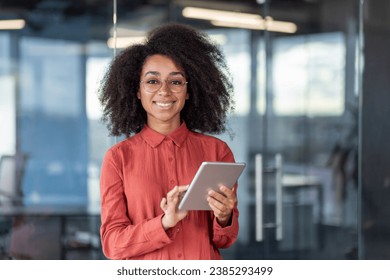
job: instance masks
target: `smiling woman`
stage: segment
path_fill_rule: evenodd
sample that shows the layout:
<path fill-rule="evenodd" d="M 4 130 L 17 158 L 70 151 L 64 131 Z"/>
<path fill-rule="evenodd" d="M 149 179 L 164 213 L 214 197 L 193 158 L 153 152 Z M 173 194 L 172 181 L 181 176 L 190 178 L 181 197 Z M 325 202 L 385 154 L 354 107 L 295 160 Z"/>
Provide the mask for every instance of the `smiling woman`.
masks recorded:
<path fill-rule="evenodd" d="M 219 192 L 211 190 L 208 194 L 208 201 L 211 211 L 194 211 L 178 210 L 178 205 L 182 196 L 202 162 L 207 161 L 235 162 L 234 156 L 226 143 L 215 137 L 200 132 L 219 133 L 224 131 L 226 117 L 232 105 L 231 95 L 232 89 L 223 55 L 215 45 L 211 43 L 206 35 L 191 27 L 178 24 L 167 24 L 152 31 L 144 44 L 129 47 L 116 57 L 103 80 L 100 99 L 104 109 L 104 117 L 112 134 L 117 135 L 125 134 L 128 138 L 110 148 L 105 155 L 102 166 L 100 183 L 101 197 L 101 238 L 105 256 L 112 259 L 222 259 L 218 248 L 227 248 L 235 242 L 238 232 L 237 185 L 232 189 L 222 186 Z"/>

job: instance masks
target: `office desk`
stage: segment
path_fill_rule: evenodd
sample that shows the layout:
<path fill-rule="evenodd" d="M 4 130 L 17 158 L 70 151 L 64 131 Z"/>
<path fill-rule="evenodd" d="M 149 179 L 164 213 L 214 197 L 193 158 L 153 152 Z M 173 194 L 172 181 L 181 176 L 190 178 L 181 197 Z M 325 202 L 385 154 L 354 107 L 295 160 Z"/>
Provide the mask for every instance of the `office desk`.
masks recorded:
<path fill-rule="evenodd" d="M 291 211 L 285 211 L 286 222 L 291 230 L 290 235 L 286 235 L 285 241 L 281 243 L 281 247 L 288 249 L 294 248 L 305 249 L 313 249 L 314 247 L 323 248 L 323 237 L 321 227 L 323 223 L 323 214 L 324 210 L 323 203 L 323 191 L 322 182 L 315 176 L 296 174 L 284 174 L 282 180 L 285 209 Z M 315 213 L 314 209 L 319 210 Z M 313 192 L 315 192 L 315 196 L 313 196 Z"/>
<path fill-rule="evenodd" d="M 100 221 L 100 211 L 98 207 L 90 207 L 67 205 L 30 205 L 28 206 L 0 206 L 0 215 L 3 220 L 7 218 L 12 221 L 12 226 L 9 230 L 9 253 L 13 258 L 32 259 L 57 259 L 90 258 L 82 255 L 86 252 L 90 253 L 93 252 L 96 257 L 91 258 L 100 258 L 101 253 L 99 233 Z"/>
<path fill-rule="evenodd" d="M 319 223 L 322 224 L 323 218 L 323 191 L 322 182 L 315 176 L 308 175 L 292 174 L 284 174 L 282 178 L 283 191 L 288 194 L 292 195 L 295 203 L 299 203 L 299 190 L 315 190 L 317 193 L 317 200 L 319 204 L 319 213 L 318 215 Z"/>

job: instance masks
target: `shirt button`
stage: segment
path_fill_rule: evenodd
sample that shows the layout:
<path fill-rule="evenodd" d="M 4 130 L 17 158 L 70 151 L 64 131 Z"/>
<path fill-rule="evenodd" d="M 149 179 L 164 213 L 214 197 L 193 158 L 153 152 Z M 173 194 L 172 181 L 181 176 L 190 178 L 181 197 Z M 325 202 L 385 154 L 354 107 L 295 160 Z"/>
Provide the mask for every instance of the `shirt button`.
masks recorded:
<path fill-rule="evenodd" d="M 177 256 L 178 258 L 182 258 L 182 254 L 180 252 Z"/>
<path fill-rule="evenodd" d="M 168 160 L 171 161 L 174 159 L 172 157 L 168 157 Z"/>
<path fill-rule="evenodd" d="M 171 180 L 170 182 L 171 184 L 175 184 L 175 180 Z"/>
<path fill-rule="evenodd" d="M 180 230 L 180 228 L 178 228 L 177 227 L 176 232 L 179 232 Z"/>

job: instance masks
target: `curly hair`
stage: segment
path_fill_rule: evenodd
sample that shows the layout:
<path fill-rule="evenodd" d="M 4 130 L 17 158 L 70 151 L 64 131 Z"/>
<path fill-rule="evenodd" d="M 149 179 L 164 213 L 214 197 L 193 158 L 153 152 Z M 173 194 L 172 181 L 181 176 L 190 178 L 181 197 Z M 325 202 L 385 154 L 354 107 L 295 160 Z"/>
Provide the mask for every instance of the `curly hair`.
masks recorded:
<path fill-rule="evenodd" d="M 234 108 L 234 103 L 232 98 L 233 86 L 231 82 L 230 75 L 224 56 L 218 46 L 212 42 L 206 34 L 187 25 L 175 23 L 168 23 L 150 31 L 144 43 L 133 45 L 120 52 L 112 61 L 101 82 L 99 93 L 99 99 L 103 107 L 103 115 L 102 120 L 106 123 L 111 135 L 116 136 L 124 135 L 129 136 L 140 131 L 146 122 L 147 116 L 137 96 L 140 84 L 141 70 L 147 57 L 156 54 L 164 55 L 172 59 L 176 64 L 184 69 L 188 83 L 187 90 L 190 96 L 180 114 L 181 118 L 190 130 L 213 134 L 218 134 L 226 131 L 226 119 L 228 115 Z"/>

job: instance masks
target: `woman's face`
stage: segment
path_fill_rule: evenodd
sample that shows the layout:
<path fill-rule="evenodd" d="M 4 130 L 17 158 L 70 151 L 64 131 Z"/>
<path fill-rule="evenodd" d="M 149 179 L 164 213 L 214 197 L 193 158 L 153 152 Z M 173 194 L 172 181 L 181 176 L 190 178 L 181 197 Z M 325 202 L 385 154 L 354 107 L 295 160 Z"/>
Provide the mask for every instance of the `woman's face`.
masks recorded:
<path fill-rule="evenodd" d="M 177 66 L 171 58 L 161 55 L 152 55 L 146 59 L 141 72 L 139 92 L 137 94 L 147 114 L 147 122 L 148 126 L 155 130 L 159 131 L 168 129 L 172 131 L 173 130 L 180 126 L 180 113 L 185 104 L 186 99 L 188 99 L 187 87 L 185 74 L 182 68 Z"/>

